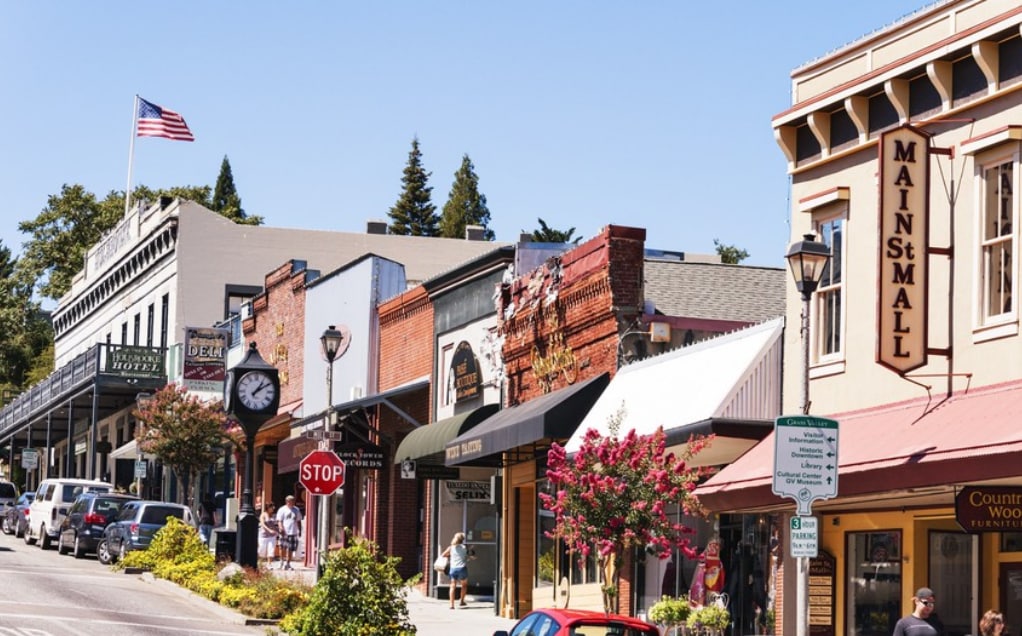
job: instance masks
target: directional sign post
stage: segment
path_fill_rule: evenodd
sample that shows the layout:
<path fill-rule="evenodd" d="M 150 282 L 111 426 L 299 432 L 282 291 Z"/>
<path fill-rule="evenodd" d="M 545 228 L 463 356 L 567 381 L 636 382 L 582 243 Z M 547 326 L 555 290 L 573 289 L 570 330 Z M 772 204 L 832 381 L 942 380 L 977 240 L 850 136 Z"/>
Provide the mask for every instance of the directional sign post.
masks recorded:
<path fill-rule="evenodd" d="M 797 515 L 810 516 L 812 502 L 818 499 L 827 499 L 835 497 L 838 491 L 838 421 L 829 419 L 806 415 L 782 416 L 775 421 L 775 457 L 772 492 L 779 496 L 794 498 L 797 506 Z"/>

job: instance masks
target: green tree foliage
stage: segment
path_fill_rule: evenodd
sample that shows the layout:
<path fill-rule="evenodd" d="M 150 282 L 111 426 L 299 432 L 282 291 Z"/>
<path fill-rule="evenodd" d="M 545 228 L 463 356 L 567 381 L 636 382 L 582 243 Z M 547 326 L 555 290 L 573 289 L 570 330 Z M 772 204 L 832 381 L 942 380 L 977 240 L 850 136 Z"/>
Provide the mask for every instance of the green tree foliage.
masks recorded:
<path fill-rule="evenodd" d="M 284 618 L 279 626 L 291 636 L 372 636 L 384 635 L 401 636 L 416 634 L 416 629 L 410 622 L 406 600 L 407 586 L 414 581 L 403 581 L 396 568 L 400 558 L 385 556 L 374 542 L 362 537 L 350 537 L 347 546 L 328 554 L 323 577 L 317 582 L 307 606 Z"/>
<path fill-rule="evenodd" d="M 72 279 L 83 267 L 84 257 L 89 247 L 97 243 L 104 233 L 114 227 L 123 214 L 123 196 L 120 209 L 106 201 L 102 203 L 82 186 L 64 184 L 59 194 L 50 196 L 45 207 L 34 220 L 19 222 L 19 231 L 31 236 L 23 245 L 23 252 L 18 263 L 19 284 L 31 286 L 43 297 L 56 300 L 70 290 Z"/>
<path fill-rule="evenodd" d="M 554 513 L 555 527 L 551 537 L 563 540 L 575 557 L 584 565 L 593 556 L 601 570 L 604 608 L 607 612 L 619 611 L 615 606 L 622 558 L 630 550 L 642 550 L 660 559 L 668 558 L 676 547 L 689 558 L 696 556 L 689 539 L 692 530 L 670 513 L 675 504 L 686 514 L 702 514 L 702 508 L 692 492 L 700 479 L 709 472 L 705 469 L 690 467 L 687 462 L 709 442 L 710 437 L 692 438 L 679 456 L 666 452 L 666 437 L 661 427 L 652 435 L 638 435 L 633 428 L 620 440 L 617 435 L 621 419 L 620 411 L 609 421 L 610 436 L 604 437 L 594 429 L 589 429 L 578 452 L 569 460 L 562 445 L 553 444 L 548 455 L 547 474 L 553 494 L 540 493 L 542 506 Z"/>
<path fill-rule="evenodd" d="M 210 209 L 233 221 L 238 224 L 259 226 L 263 224 L 263 218 L 259 216 L 248 216 L 241 205 L 241 199 L 236 190 L 231 167 L 227 156 L 225 154 L 213 192 Z"/>
<path fill-rule="evenodd" d="M 49 320 L 32 299 L 32 287 L 17 275 L 18 261 L 12 257 L 11 250 L 0 242 L 0 390 L 10 393 L 16 393 L 30 385 L 35 361 L 48 346 L 52 347 L 52 335 Z M 52 371 L 52 357 L 43 377 Z"/>
<path fill-rule="evenodd" d="M 235 427 L 231 427 L 220 401 L 204 402 L 183 387 L 170 383 L 158 391 L 134 413 L 140 425 L 135 437 L 142 452 L 153 454 L 165 465 L 173 470 L 189 504 L 192 500 L 192 489 L 199 471 L 206 470 L 216 459 L 221 448 L 228 443 L 240 444 L 240 431 Z"/>
<path fill-rule="evenodd" d="M 572 238 L 576 228 L 573 227 L 566 231 L 557 230 L 549 227 L 542 218 L 538 218 L 539 228 L 532 231 L 531 235 L 532 241 L 546 243 L 564 243 L 577 245 L 582 237 L 578 237 Z M 523 229 L 522 233 L 525 233 Z"/>
<path fill-rule="evenodd" d="M 391 222 L 388 229 L 391 234 L 419 236 L 438 236 L 438 220 L 435 206 L 431 202 L 432 187 L 428 186 L 428 180 L 432 173 L 425 171 L 422 165 L 422 156 L 419 146 L 419 141 L 416 136 L 412 142 L 412 146 L 402 178 L 403 190 L 399 199 L 389 211 Z"/>
<path fill-rule="evenodd" d="M 716 249 L 716 253 L 720 256 L 722 264 L 737 264 L 749 257 L 749 253 L 745 250 L 732 245 L 722 244 L 718 239 L 714 239 L 714 245 Z"/>
<path fill-rule="evenodd" d="M 485 196 L 479 192 L 478 185 L 479 180 L 468 154 L 464 154 L 460 168 L 455 173 L 455 178 L 448 199 L 443 208 L 439 224 L 440 237 L 465 239 L 466 225 L 479 225 L 485 228 L 484 239 L 490 241 L 495 239 L 494 232 L 489 228 L 490 214 Z"/>

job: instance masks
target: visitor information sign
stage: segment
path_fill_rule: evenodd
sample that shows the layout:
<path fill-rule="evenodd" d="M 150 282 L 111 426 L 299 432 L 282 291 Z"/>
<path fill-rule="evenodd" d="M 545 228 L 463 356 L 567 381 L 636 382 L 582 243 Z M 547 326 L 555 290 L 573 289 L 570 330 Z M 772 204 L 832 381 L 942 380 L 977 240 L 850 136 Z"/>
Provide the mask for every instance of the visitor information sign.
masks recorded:
<path fill-rule="evenodd" d="M 775 456 L 772 492 L 777 495 L 794 499 L 797 506 L 797 515 L 810 516 L 812 502 L 818 499 L 829 499 L 835 497 L 838 491 L 838 421 L 829 419 L 805 415 L 779 417 L 775 422 Z"/>

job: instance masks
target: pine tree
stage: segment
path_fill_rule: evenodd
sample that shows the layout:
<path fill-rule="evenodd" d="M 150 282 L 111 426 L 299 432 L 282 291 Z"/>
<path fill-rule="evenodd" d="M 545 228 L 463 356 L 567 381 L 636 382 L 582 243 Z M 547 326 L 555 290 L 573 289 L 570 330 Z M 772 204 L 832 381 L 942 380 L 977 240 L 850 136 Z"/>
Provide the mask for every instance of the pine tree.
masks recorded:
<path fill-rule="evenodd" d="M 451 238 L 465 238 L 465 230 L 467 225 L 479 225 L 484 227 L 484 239 L 490 241 L 495 239 L 494 233 L 489 227 L 490 215 L 485 196 L 478 191 L 478 178 L 468 154 L 464 154 L 460 168 L 455 173 L 455 179 L 440 219 L 440 236 Z"/>
<path fill-rule="evenodd" d="M 211 209 L 238 224 L 249 225 L 262 225 L 264 219 L 259 216 L 247 216 L 241 205 L 241 199 L 237 192 L 233 177 L 232 170 L 227 156 L 225 154 L 214 189 L 211 202 Z"/>
<path fill-rule="evenodd" d="M 431 174 L 422 168 L 422 156 L 420 151 L 418 138 L 414 137 L 402 180 L 404 188 L 399 199 L 389 212 L 391 223 L 388 229 L 391 234 L 421 236 L 438 236 L 438 219 L 435 206 L 430 201 L 432 188 L 426 184 Z"/>
<path fill-rule="evenodd" d="M 567 243 L 577 245 L 582 237 L 573 237 L 576 228 L 573 227 L 566 231 L 559 230 L 549 227 L 542 218 L 538 218 L 539 228 L 535 229 L 531 234 L 532 241 L 546 243 Z M 522 233 L 525 233 L 523 229 Z"/>

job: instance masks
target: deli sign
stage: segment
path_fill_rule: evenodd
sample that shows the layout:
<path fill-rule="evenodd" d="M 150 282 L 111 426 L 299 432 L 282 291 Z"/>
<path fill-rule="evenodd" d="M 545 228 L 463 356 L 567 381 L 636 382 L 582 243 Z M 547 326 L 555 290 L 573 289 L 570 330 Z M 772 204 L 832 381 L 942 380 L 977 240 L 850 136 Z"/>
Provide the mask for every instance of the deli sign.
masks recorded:
<path fill-rule="evenodd" d="M 1022 487 L 1000 487 L 966 486 L 956 495 L 955 502 L 956 521 L 966 533 L 1002 532 L 1006 531 L 1015 532 L 1022 531 Z"/>
<path fill-rule="evenodd" d="M 916 128 L 906 125 L 882 134 L 880 143 L 879 270 L 877 362 L 902 375 L 927 363 L 927 261 L 929 204 L 929 136 Z"/>

